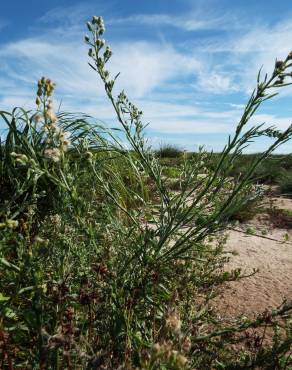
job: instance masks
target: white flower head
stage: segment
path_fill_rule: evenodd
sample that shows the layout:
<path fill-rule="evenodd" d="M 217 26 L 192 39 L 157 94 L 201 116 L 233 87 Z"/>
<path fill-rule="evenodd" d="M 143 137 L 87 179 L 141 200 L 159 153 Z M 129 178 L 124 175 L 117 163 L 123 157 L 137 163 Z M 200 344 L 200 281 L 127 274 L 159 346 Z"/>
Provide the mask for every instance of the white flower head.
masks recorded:
<path fill-rule="evenodd" d="M 54 148 L 50 149 L 46 149 L 44 152 L 44 157 L 48 159 L 53 161 L 54 162 L 58 162 L 60 159 L 61 155 L 61 151 L 57 148 Z"/>
<path fill-rule="evenodd" d="M 50 109 L 46 111 L 45 114 L 45 118 L 49 119 L 51 122 L 52 123 L 56 123 L 57 121 L 58 120 L 56 115 L 52 109 Z"/>

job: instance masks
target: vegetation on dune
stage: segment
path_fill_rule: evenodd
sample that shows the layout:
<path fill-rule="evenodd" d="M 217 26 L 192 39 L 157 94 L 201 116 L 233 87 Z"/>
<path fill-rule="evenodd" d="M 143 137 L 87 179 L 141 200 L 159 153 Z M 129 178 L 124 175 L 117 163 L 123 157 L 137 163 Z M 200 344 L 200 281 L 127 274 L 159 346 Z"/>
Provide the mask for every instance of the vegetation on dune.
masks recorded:
<path fill-rule="evenodd" d="M 117 75 L 112 79 L 106 66 L 113 53 L 102 38 L 105 30 L 102 18 L 94 17 L 87 25 L 90 35 L 84 38 L 89 47 L 90 66 L 104 83 L 105 91 L 130 149 L 126 150 L 114 132 L 100 125 L 88 124 L 88 117 L 54 112 L 52 97 L 54 85 L 49 79 L 42 78 L 38 83 L 36 112 L 28 112 L 16 107 L 12 112 L 0 112 L 3 121 L 7 126 L 7 135 L 0 147 L 0 203 L 0 367 L 4 369 L 214 369 L 288 369 L 291 364 L 291 305 L 286 303 L 271 312 L 265 311 L 254 320 L 239 318 L 231 325 L 215 317 L 209 303 L 221 283 L 241 278 L 239 270 L 229 273 L 222 271 L 226 256 L 223 250 L 225 238 L 221 233 L 234 213 L 255 196 L 251 176 L 274 150 L 292 137 L 292 126 L 283 132 L 260 125 L 246 129 L 249 120 L 263 102 L 274 96 L 274 89 L 285 86 L 290 73 L 292 53 L 283 61 L 277 61 L 272 76 L 258 76 L 257 85 L 232 136 L 216 160 L 202 149 L 193 157 L 183 156 L 180 168 L 178 191 L 172 192 L 157 155 L 148 147 L 143 134 L 142 112 L 121 92 L 116 98 L 113 92 Z M 272 136 L 275 142 L 262 153 L 251 160 L 249 168 L 239 179 L 230 180 L 230 171 L 241 157 L 242 151 L 255 137 Z M 246 335 L 249 328 L 272 327 L 274 331 L 274 341 L 265 347 L 259 334 Z M 242 343 L 248 344 L 245 350 L 240 349 Z"/>

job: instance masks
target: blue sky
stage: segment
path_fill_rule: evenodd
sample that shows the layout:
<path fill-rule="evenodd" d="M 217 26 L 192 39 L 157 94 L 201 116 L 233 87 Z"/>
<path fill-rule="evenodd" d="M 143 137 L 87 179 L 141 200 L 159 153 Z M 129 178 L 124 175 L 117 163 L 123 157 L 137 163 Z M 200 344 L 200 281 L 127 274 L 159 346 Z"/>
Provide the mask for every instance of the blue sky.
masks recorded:
<path fill-rule="evenodd" d="M 264 64 L 264 71 L 271 71 L 275 58 L 283 59 L 292 48 L 292 0 L 271 1 L 191 0 L 99 0 L 77 1 L 61 0 L 39 1 L 10 1 L 2 1 L 0 17 L 0 109 L 10 110 L 15 106 L 23 106 L 28 109 L 33 108 L 36 81 L 43 75 L 49 77 L 57 83 L 56 106 L 60 103 L 63 110 L 80 111 L 90 114 L 110 125 L 114 125 L 113 112 L 105 98 L 101 84 L 87 65 L 88 59 L 83 37 L 86 32 L 85 22 L 94 15 L 103 15 L 106 27 L 105 38 L 112 47 L 114 54 L 109 66 L 113 73 L 121 72 L 115 91 L 125 90 L 131 100 L 143 110 L 145 123 L 149 122 L 147 133 L 153 145 L 172 143 L 189 150 L 195 150 L 200 144 L 218 151 L 223 146 L 228 135 L 232 133 L 250 93 L 255 85 L 257 70 Z M 265 122 L 284 130 L 292 121 L 292 88 L 288 87 L 272 102 L 268 102 L 253 119 L 253 123 Z M 268 142 L 260 140 L 251 147 L 250 151 L 262 150 Z M 281 147 L 281 152 L 292 152 L 292 142 Z"/>

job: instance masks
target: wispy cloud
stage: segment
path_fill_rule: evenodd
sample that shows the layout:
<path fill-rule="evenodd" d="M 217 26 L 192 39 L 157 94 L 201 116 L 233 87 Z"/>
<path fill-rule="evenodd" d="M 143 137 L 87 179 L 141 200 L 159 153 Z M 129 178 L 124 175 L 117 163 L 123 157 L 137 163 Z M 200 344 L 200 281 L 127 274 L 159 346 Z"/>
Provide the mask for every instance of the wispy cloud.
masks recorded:
<path fill-rule="evenodd" d="M 125 37 L 114 37 L 112 44 L 114 54 L 109 67 L 113 75 L 121 71 L 115 91 L 125 89 L 131 100 L 145 112 L 145 122 L 150 122 L 149 131 L 153 137 L 171 139 L 172 135 L 189 148 L 194 140 L 198 145 L 200 140 L 194 136 L 201 134 L 210 135 L 228 134 L 233 131 L 244 106 L 238 102 L 246 100 L 246 93 L 254 86 L 256 70 L 263 63 L 267 69 L 272 69 L 276 53 L 280 58 L 290 50 L 286 40 L 292 40 L 292 22 L 288 20 L 272 25 L 265 24 L 244 26 L 240 21 L 236 22 L 238 15 L 228 15 L 217 12 L 200 13 L 195 9 L 192 13 L 174 16 L 167 14 L 138 14 L 124 18 L 118 17 L 112 18 L 108 23 L 111 29 L 122 24 L 125 31 Z M 57 98 L 62 97 L 62 108 L 67 110 L 82 111 L 104 120 L 110 124 L 114 124 L 112 109 L 106 101 L 103 88 L 91 69 L 87 65 L 88 60 L 86 46 L 82 44 L 83 20 L 94 12 L 91 6 L 81 4 L 77 6 L 53 9 L 44 15 L 35 26 L 37 32 L 35 37 L 23 38 L 8 44 L 0 45 L 0 54 L 2 74 L 0 78 L 0 108 L 8 109 L 15 105 L 23 105 L 28 108 L 33 107 L 34 101 L 34 91 L 36 80 L 43 75 L 50 77 L 57 83 Z M 182 32 L 220 30 L 234 30 L 217 36 L 213 33 L 207 32 L 203 40 L 196 39 L 182 43 L 175 42 L 160 30 L 164 27 L 173 27 Z M 254 123 L 266 122 L 282 129 L 286 128 L 290 122 L 288 114 L 269 114 L 262 112 L 253 118 Z M 141 39 L 131 38 L 131 32 L 127 32 L 127 25 L 159 26 L 159 37 L 154 40 L 147 39 L 147 31 Z M 220 145 L 213 140 L 214 147 Z"/>
<path fill-rule="evenodd" d="M 157 14 L 137 14 L 126 17 L 109 19 L 109 24 L 114 25 L 121 24 L 126 26 L 129 25 L 157 27 L 161 28 L 166 27 L 170 27 L 175 28 L 189 32 L 204 30 L 228 30 L 241 29 L 244 23 L 239 15 L 228 12 L 224 12 L 224 14 L 215 10 L 211 10 L 205 4 L 201 3 L 200 5 L 195 6 L 192 4 L 191 8 L 187 13 L 180 15 L 173 15 L 161 13 Z"/>
<path fill-rule="evenodd" d="M 110 25 L 115 25 L 119 24 L 126 25 L 140 25 L 166 27 L 164 26 L 178 28 L 187 31 L 205 30 L 216 29 L 222 25 L 224 21 L 220 18 L 208 19 L 200 19 L 200 17 L 196 15 L 190 17 L 180 16 L 173 16 L 166 14 L 140 14 L 122 18 L 114 19 L 110 19 L 109 22 Z"/>
<path fill-rule="evenodd" d="M 80 25 L 80 22 L 83 22 L 87 18 L 89 14 L 93 14 L 96 8 L 97 7 L 87 2 L 81 2 L 83 3 L 76 4 L 69 6 L 64 7 L 60 6 L 52 9 L 48 11 L 41 17 L 38 20 L 39 23 L 49 25 L 58 23 L 64 26 Z M 104 11 L 104 6 L 98 5 L 100 13 L 101 15 Z"/>

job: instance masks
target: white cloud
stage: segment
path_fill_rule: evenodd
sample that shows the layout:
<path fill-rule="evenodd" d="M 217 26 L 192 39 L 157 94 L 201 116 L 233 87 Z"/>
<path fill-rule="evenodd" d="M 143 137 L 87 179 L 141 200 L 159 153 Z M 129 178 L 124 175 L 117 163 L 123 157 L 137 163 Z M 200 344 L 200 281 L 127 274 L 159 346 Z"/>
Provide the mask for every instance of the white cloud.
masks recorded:
<path fill-rule="evenodd" d="M 173 27 L 188 32 L 204 30 L 231 30 L 242 28 L 243 23 L 238 16 L 229 12 L 220 13 L 213 9 L 207 7 L 206 3 L 201 2 L 201 4 L 192 5 L 190 10 L 181 15 L 172 15 L 163 13 L 141 14 L 132 15 L 127 17 L 109 19 L 109 25 L 114 25 L 121 24 L 126 26 L 129 25 L 138 25 L 136 26 L 144 25 L 152 27 Z"/>
<path fill-rule="evenodd" d="M 123 18 L 109 20 L 109 25 L 113 25 L 118 24 L 128 25 L 132 24 L 139 25 L 156 26 L 163 27 L 167 26 L 182 29 L 186 31 L 192 31 L 214 29 L 218 27 L 222 23 L 222 19 L 216 19 L 207 18 L 203 19 L 195 14 L 192 16 L 184 17 L 186 16 L 171 16 L 167 14 L 147 14 L 149 15 L 141 14 Z"/>
<path fill-rule="evenodd" d="M 199 75 L 199 79 L 198 83 L 197 88 L 201 89 L 205 92 L 216 94 L 225 94 L 225 93 L 229 94 L 233 92 L 238 91 L 239 89 L 233 79 L 229 75 L 229 74 L 225 72 L 221 72 L 211 71 L 209 72 L 205 71 Z"/>
<path fill-rule="evenodd" d="M 265 127 L 274 126 L 278 129 L 282 130 L 286 130 L 292 123 L 292 117 L 285 117 L 274 115 L 266 114 L 260 113 L 262 114 L 257 114 L 250 120 L 250 124 L 254 124 L 265 123 Z"/>
<path fill-rule="evenodd" d="M 150 130 L 157 134 L 176 135 L 177 139 L 188 141 L 188 135 L 221 133 L 226 134 L 233 132 L 241 112 L 243 105 L 229 103 L 230 93 L 248 92 L 254 85 L 257 66 L 263 64 L 271 69 L 274 61 L 275 53 L 282 57 L 290 50 L 286 40 L 292 39 L 292 22 L 287 21 L 272 27 L 256 25 L 247 30 L 222 36 L 221 44 L 209 36 L 199 43 L 194 43 L 192 47 L 164 41 L 131 40 L 121 41 L 115 40 L 112 46 L 114 54 L 109 67 L 113 75 L 121 71 L 115 92 L 124 88 L 130 99 L 145 112 L 145 122 L 150 122 Z M 49 77 L 57 83 L 57 98 L 62 96 L 62 107 L 66 110 L 85 112 L 113 124 L 113 111 L 106 100 L 103 88 L 98 78 L 87 65 L 88 60 L 86 46 L 82 44 L 80 27 L 76 21 L 86 15 L 86 8 L 80 7 L 80 14 L 77 6 L 71 12 L 61 8 L 47 13 L 41 21 L 46 27 L 37 37 L 24 38 L 12 43 L 0 46 L 1 67 L 3 72 L 0 78 L 0 92 L 5 91 L 5 96 L 0 97 L 1 108 L 8 109 L 15 105 L 23 105 L 28 108 L 34 106 L 34 90 L 37 79 L 44 75 Z M 174 16 L 156 14 L 132 16 L 126 19 L 112 20 L 112 28 L 118 23 L 125 25 L 129 23 L 155 25 L 169 25 L 189 31 L 232 27 L 232 16 L 223 27 L 224 16 L 194 17 L 190 15 Z M 261 113 L 254 117 L 251 122 L 273 124 L 284 130 L 290 122 L 289 117 L 280 117 Z M 230 109 L 223 109 L 219 102 L 228 96 L 228 102 Z M 47 28 L 47 24 L 59 23 L 57 28 Z M 213 106 L 216 98 L 220 98 L 217 108 Z M 198 99 L 204 100 L 202 105 L 198 106 Z M 184 140 L 178 137 L 182 134 L 186 134 Z"/>
<path fill-rule="evenodd" d="M 88 60 L 86 47 L 71 41 L 63 42 L 59 40 L 54 41 L 44 37 L 25 39 L 0 48 L 0 55 L 6 68 L 6 79 L 18 80 L 31 85 L 44 74 L 57 82 L 58 87 L 63 93 L 77 96 L 81 95 L 88 98 L 104 90 L 98 82 L 98 78 L 94 76 L 94 72 L 87 65 Z M 130 97 L 139 98 L 151 93 L 156 89 L 174 79 L 192 75 L 200 68 L 200 63 L 192 56 L 186 56 L 176 51 L 171 45 L 146 42 L 135 42 L 131 43 L 119 43 L 113 46 L 114 56 L 109 64 L 113 75 L 121 72 L 117 85 L 129 92 Z"/>
<path fill-rule="evenodd" d="M 69 24 L 72 25 L 80 23 L 83 19 L 88 17 L 88 14 L 92 14 L 94 7 L 87 3 L 82 3 L 73 5 L 65 7 L 58 6 L 60 7 L 53 8 L 46 12 L 38 21 L 43 24 L 60 23 L 64 26 Z M 101 8 L 99 4 L 99 8 L 101 12 Z"/>
<path fill-rule="evenodd" d="M 273 71 L 275 59 L 284 59 L 292 49 L 291 41 L 292 39 L 292 22 L 288 16 L 287 19 L 275 24 L 252 24 L 239 32 L 232 32 L 220 39 L 216 37 L 209 38 L 205 43 L 190 43 L 193 47 L 198 49 L 207 58 L 213 58 L 214 62 L 211 64 L 211 68 L 216 68 L 216 57 L 220 59 L 221 70 L 225 70 L 228 77 L 226 84 L 231 83 L 227 90 L 231 85 L 235 90 L 240 89 L 244 92 L 249 94 L 255 86 L 257 73 L 262 66 L 263 73 L 270 73 Z M 284 95 L 291 95 L 292 88 L 285 88 Z"/>

